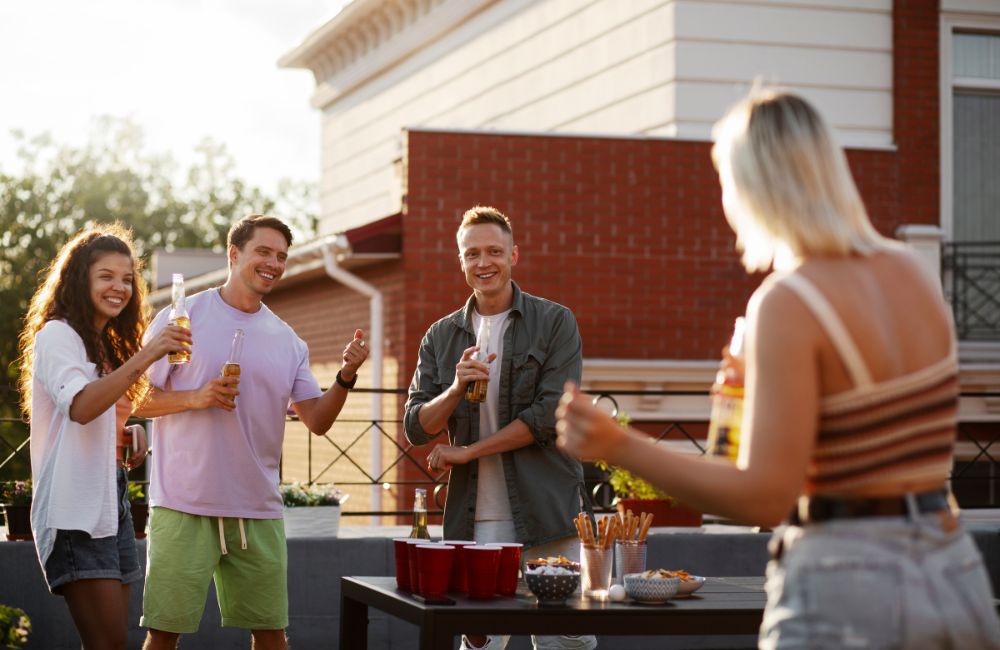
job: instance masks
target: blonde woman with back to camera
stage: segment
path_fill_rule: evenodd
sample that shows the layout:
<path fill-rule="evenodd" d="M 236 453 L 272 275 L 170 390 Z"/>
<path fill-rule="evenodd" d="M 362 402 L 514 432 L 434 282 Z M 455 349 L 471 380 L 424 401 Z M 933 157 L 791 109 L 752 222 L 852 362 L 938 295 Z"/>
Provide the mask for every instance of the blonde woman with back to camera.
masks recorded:
<path fill-rule="evenodd" d="M 743 442 L 737 463 L 678 454 L 648 444 L 648 437 L 620 427 L 569 383 L 559 409 L 559 445 L 583 459 L 602 458 L 643 475 L 690 506 L 752 524 L 775 527 L 767 576 L 768 599 L 759 638 L 760 648 L 1000 648 L 1000 632 L 984 564 L 974 543 L 958 524 L 947 488 L 957 422 L 958 366 L 953 326 L 938 283 L 907 248 L 878 234 L 870 223 L 839 146 L 815 109 L 797 95 L 757 90 L 734 107 L 715 127 L 712 153 L 722 187 L 724 210 L 748 272 L 774 270 L 750 299 L 747 309 Z M 740 360 L 726 359 L 729 369 L 742 372 Z"/>

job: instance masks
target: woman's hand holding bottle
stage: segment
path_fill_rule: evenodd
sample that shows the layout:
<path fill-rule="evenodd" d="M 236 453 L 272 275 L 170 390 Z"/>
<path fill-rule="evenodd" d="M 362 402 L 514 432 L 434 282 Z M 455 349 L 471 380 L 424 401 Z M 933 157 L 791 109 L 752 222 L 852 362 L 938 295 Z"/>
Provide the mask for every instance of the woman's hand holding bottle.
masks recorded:
<path fill-rule="evenodd" d="M 142 347 L 146 352 L 151 355 L 153 362 L 170 353 L 190 347 L 192 343 L 191 333 L 189 329 L 175 325 L 167 325 Z"/>
<path fill-rule="evenodd" d="M 127 469 L 131 470 L 139 466 L 143 463 L 148 452 L 148 446 L 145 429 L 141 424 L 135 424 L 125 427 L 131 434 L 131 447 L 126 462 Z"/>

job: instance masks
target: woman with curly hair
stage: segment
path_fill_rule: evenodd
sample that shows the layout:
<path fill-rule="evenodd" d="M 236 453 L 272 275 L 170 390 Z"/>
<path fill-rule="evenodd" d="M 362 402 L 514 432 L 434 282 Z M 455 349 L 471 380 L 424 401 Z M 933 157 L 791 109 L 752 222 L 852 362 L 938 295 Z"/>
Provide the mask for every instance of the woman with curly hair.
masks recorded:
<path fill-rule="evenodd" d="M 169 326 L 143 348 L 139 346 L 148 321 L 139 260 L 133 255 L 130 231 L 116 224 L 89 227 L 66 243 L 46 271 L 42 283 L 33 296 L 20 337 L 20 383 L 23 409 L 30 419 L 30 447 L 34 493 L 31 512 L 32 527 L 38 555 L 50 592 L 64 596 L 86 649 L 126 648 L 129 585 L 143 575 L 137 558 L 127 492 L 127 471 L 142 462 L 147 448 L 142 426 L 125 427 L 126 421 L 144 390 L 144 374 L 151 362 L 191 342 L 189 330 Z"/>

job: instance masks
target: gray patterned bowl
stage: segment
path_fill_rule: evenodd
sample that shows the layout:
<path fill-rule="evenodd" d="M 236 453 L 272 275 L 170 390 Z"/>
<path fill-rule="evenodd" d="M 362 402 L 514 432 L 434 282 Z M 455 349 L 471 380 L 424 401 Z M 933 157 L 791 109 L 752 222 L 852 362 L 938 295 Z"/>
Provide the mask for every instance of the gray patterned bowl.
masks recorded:
<path fill-rule="evenodd" d="M 578 589 L 580 581 L 580 573 L 574 573 L 557 575 L 549 574 L 537 574 L 525 572 L 524 576 L 529 589 L 538 599 L 539 604 L 561 604 Z"/>
<path fill-rule="evenodd" d="M 640 603 L 663 603 L 676 595 L 681 580 L 677 577 L 665 578 L 645 578 L 639 573 L 625 575 L 623 581 L 627 596 Z"/>

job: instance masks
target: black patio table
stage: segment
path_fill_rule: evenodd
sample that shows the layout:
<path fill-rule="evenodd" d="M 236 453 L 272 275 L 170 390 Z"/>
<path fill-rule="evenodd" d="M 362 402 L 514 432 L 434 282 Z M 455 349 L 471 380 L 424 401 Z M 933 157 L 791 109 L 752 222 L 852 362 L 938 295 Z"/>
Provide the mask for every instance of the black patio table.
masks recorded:
<path fill-rule="evenodd" d="M 420 627 L 420 650 L 452 649 L 458 634 L 514 634 L 712 635 L 755 634 L 760 625 L 766 599 L 763 577 L 712 577 L 691 597 L 674 599 L 662 605 L 646 605 L 589 600 L 578 595 L 567 600 L 565 605 L 539 605 L 522 583 L 515 597 L 496 597 L 490 600 L 472 600 L 457 594 L 448 594 L 453 604 L 432 604 L 397 589 L 393 577 L 351 577 L 341 577 L 340 646 L 341 650 L 362 650 L 367 648 L 368 607 L 373 607 Z"/>

